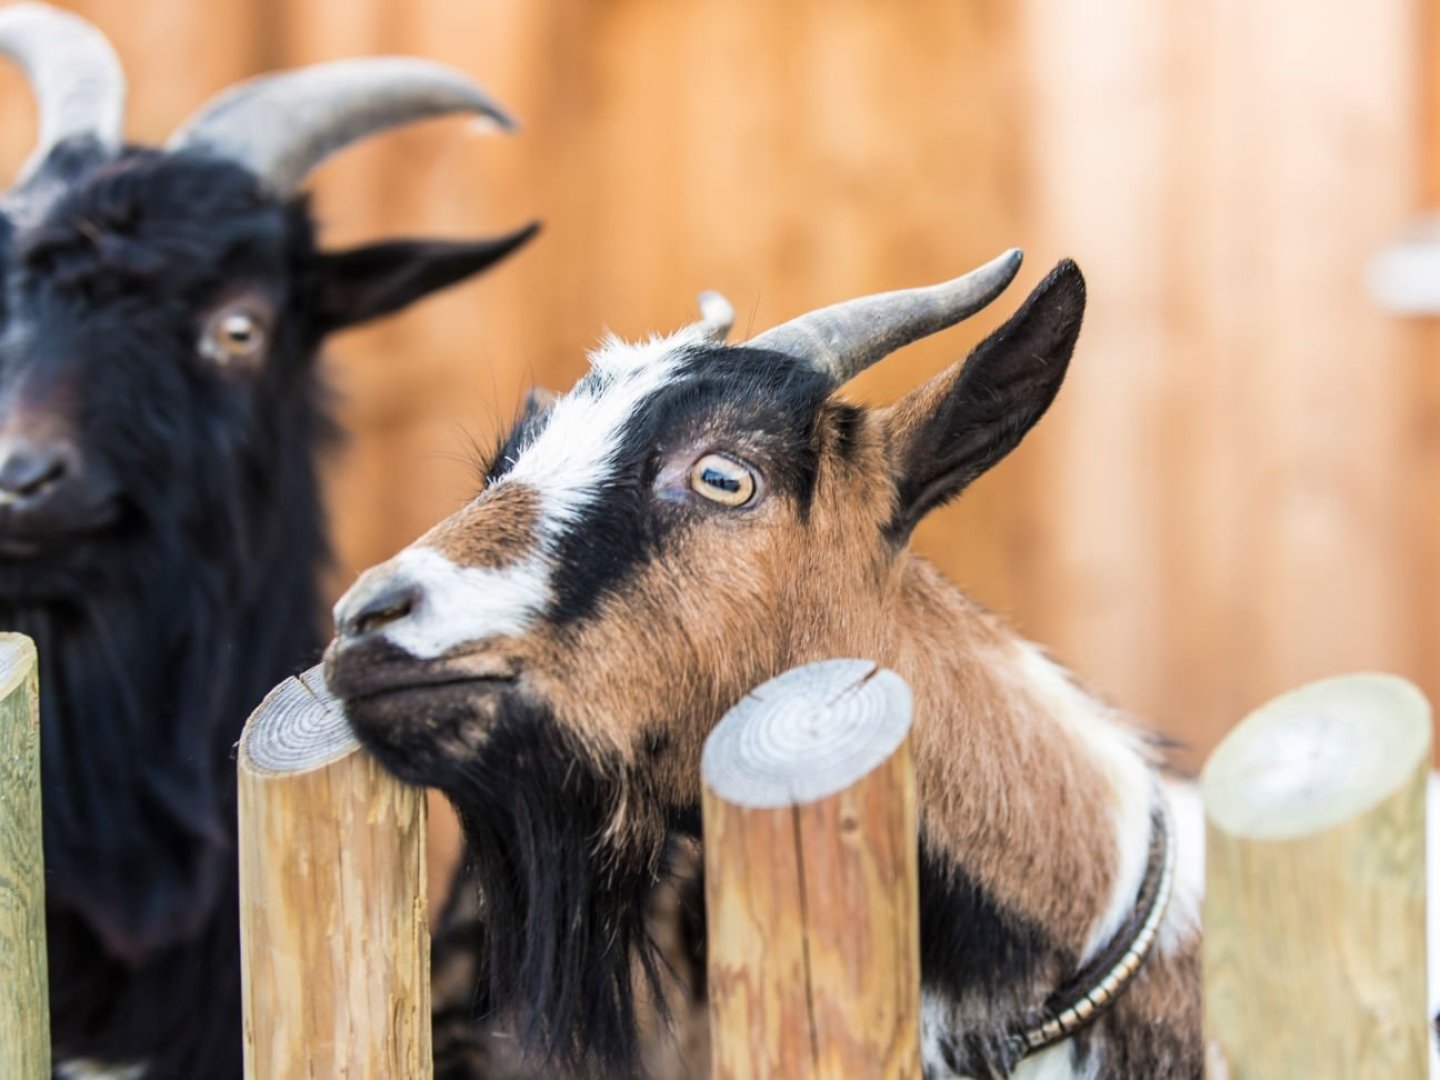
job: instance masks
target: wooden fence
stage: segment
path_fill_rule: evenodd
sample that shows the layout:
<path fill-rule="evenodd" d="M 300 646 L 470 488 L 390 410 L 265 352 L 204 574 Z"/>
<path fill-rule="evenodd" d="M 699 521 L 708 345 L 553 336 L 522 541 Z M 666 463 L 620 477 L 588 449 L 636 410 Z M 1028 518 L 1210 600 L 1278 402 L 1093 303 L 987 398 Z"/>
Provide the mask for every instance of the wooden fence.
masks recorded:
<path fill-rule="evenodd" d="M 1279 697 L 1243 721 L 1211 755 L 1201 780 L 1208 822 L 1204 949 L 1207 1032 L 1213 1077 L 1424 1077 L 1429 1067 L 1432 1033 L 1426 994 L 1426 795 L 1430 772 L 1431 717 L 1428 702 L 1414 686 L 1398 678 L 1368 675 L 1326 680 Z"/>
<path fill-rule="evenodd" d="M 1425 793 L 1430 753 L 1430 710 L 1422 694 L 1400 678 L 1360 676 L 1317 683 L 1272 702 L 1237 727 L 1207 764 L 1202 787 L 1209 821 L 1205 959 L 1207 1028 L 1213 1077 L 1424 1076 L 1431 1033 L 1426 995 Z M 794 670 L 756 690 L 721 721 L 707 743 L 702 765 L 712 1062 L 715 1078 L 917 1077 L 921 1074 L 916 797 L 909 753 L 910 695 L 900 678 L 859 661 L 831 661 Z M 394 1026 L 349 1061 L 356 1075 L 385 1075 L 393 1066 L 395 1041 L 418 1047 L 426 1037 L 423 987 L 415 989 L 415 955 L 374 950 L 361 961 L 345 955 L 344 906 L 318 922 L 311 903 L 286 915 L 280 880 L 263 901 L 265 919 L 301 926 L 286 957 L 274 956 L 275 938 L 254 938 L 256 895 L 246 896 L 247 970 L 320 971 L 268 999 L 247 981 L 247 1050 L 259 1054 L 254 1032 L 271 1032 L 270 1061 L 334 1063 L 332 1030 L 349 1005 L 339 995 L 309 1030 L 280 1024 L 299 1000 L 336 993 L 331 969 L 361 968 L 370 991 L 344 1025 L 368 1031 L 390 985 L 404 988 Z M 372 904 L 352 916 L 422 936 L 423 880 L 412 830 L 422 803 L 366 765 L 338 729 L 339 715 L 312 675 L 278 690 L 252 721 L 242 752 L 242 815 L 315 817 L 312 789 L 277 777 L 258 787 L 250 777 L 262 733 L 286 748 L 282 769 L 303 777 L 319 763 L 340 760 L 364 775 L 361 802 L 408 807 L 406 852 L 389 867 L 390 884 L 371 878 Z M 315 851 L 246 849 L 245 866 L 321 864 L 364 846 L 344 829 L 374 829 L 363 815 L 347 824 L 326 812 L 323 827 L 304 829 Z M 255 1069 L 254 1078 L 306 1074 L 299 1068 Z"/>
<path fill-rule="evenodd" d="M 426 802 L 421 791 L 392 780 L 360 748 L 317 667 L 277 686 L 248 722 L 239 747 L 238 788 L 244 1037 L 247 1077 L 268 1080 L 321 1078 L 423 1078 L 431 1075 L 430 981 L 425 862 Z"/>
<path fill-rule="evenodd" d="M 1239 725 L 1209 760 L 1201 782 L 1209 825 L 1204 947 L 1208 1072 L 1212 1077 L 1425 1076 L 1432 1034 L 1426 996 L 1426 800 L 1431 736 L 1429 704 L 1412 685 L 1389 676 L 1357 676 L 1316 683 L 1275 700 Z M 832 661 L 797 669 L 757 689 L 720 722 L 706 746 L 703 762 L 713 1072 L 718 1077 L 919 1077 L 920 1008 L 916 793 L 909 749 L 910 695 L 900 678 L 859 661 Z M 246 1074 L 254 1080 L 317 1076 L 428 1078 L 431 1074 L 423 797 L 383 773 L 358 747 L 316 670 L 280 685 L 250 719 L 239 751 Z M 0 1080 L 41 1080 L 49 1075 L 34 652 L 27 638 L 0 636 L 0 996 Z"/>
<path fill-rule="evenodd" d="M 908 742 L 912 702 L 901 678 L 862 661 L 837 660 L 797 668 L 757 689 L 722 720 L 706 743 L 702 764 L 708 977 L 713 1073 L 717 1080 L 921 1076 L 916 786 Z"/>
<path fill-rule="evenodd" d="M 0 1080 L 30 1080 L 51 1075 L 44 898 L 36 652 L 31 639 L 15 633 L 0 633 Z"/>

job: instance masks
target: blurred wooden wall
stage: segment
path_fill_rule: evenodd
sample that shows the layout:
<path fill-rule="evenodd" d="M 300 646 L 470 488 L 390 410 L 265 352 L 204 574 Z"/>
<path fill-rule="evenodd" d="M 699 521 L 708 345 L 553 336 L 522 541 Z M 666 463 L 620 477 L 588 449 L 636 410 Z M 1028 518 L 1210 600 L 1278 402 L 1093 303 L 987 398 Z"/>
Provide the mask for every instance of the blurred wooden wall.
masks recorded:
<path fill-rule="evenodd" d="M 531 383 L 568 387 L 603 329 L 634 336 L 686 322 L 698 289 L 721 288 L 754 328 L 851 294 L 943 279 L 1017 242 L 1030 260 L 1003 312 L 1061 255 L 1076 256 L 1090 279 L 1092 303 L 1073 374 L 1053 414 L 1013 458 L 923 529 L 918 542 L 954 576 L 1074 666 L 1083 678 L 1164 730 L 1205 748 L 1260 699 L 1311 677 L 1363 667 L 1402 672 L 1440 693 L 1440 338 L 1376 313 L 1359 287 L 1364 262 L 1440 184 L 1433 131 L 1430 0 L 1150 3 L 1145 0 L 912 0 L 592 0 L 582 3 L 488 0 L 92 0 L 72 5 L 112 35 L 132 75 L 132 131 L 158 139 L 208 94 L 248 71 L 367 52 L 412 52 L 469 70 L 523 119 L 515 138 L 479 137 L 462 122 L 432 123 L 348 152 L 318 173 L 315 190 L 328 241 L 340 244 L 398 232 L 489 233 L 538 216 L 547 232 L 512 264 L 387 323 L 337 340 L 330 363 L 354 441 L 329 476 L 342 583 L 409 540 L 473 490 L 466 438 L 488 445 Z M 888 401 L 965 351 L 999 313 L 895 356 L 856 385 L 861 398 Z M 33 128 L 17 78 L 0 75 L 0 156 L 18 162 Z"/>

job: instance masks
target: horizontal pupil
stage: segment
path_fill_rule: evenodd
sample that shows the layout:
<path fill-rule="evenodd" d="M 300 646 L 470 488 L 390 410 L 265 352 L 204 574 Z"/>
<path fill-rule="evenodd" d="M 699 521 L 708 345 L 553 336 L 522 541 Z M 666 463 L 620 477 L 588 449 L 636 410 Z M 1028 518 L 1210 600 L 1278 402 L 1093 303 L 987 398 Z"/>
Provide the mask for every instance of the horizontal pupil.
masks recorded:
<path fill-rule="evenodd" d="M 708 485 L 731 493 L 738 492 L 742 486 L 739 477 L 728 476 L 713 468 L 704 468 L 702 472 L 702 481 Z"/>

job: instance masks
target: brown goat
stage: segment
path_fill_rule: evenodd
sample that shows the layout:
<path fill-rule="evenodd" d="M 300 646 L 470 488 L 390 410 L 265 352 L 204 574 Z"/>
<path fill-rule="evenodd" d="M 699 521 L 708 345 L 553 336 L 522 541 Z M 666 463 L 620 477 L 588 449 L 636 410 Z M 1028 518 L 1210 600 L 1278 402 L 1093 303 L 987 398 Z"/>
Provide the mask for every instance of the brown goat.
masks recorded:
<path fill-rule="evenodd" d="M 706 324 L 636 346 L 607 342 L 571 393 L 523 417 L 491 464 L 483 491 L 468 505 L 390 561 L 368 572 L 338 605 L 327 674 L 360 737 L 397 775 L 444 790 L 463 820 L 483 916 L 484 1007 L 508 1014 L 530 1044 L 573 1067 L 635 1068 L 638 999 L 663 991 L 665 972 L 649 953 L 645 919 L 678 837 L 698 835 L 699 761 L 704 738 L 726 710 L 757 684 L 806 661 L 861 656 L 898 671 L 915 691 L 914 749 L 921 808 L 921 922 L 926 1076 L 1201 1076 L 1202 1068 L 1194 835 L 1173 836 L 1175 813 L 1142 734 L 907 550 L 914 524 L 1013 450 L 1056 396 L 1081 327 L 1085 284 L 1073 262 L 1057 265 L 1013 317 L 971 354 L 889 408 L 863 409 L 838 397 L 839 385 L 871 362 L 984 306 L 1009 284 L 1020 263 L 1015 251 L 950 284 L 836 304 L 731 348 Z M 1157 935 L 1131 983 L 1045 1046 L 1020 1034 L 1112 970 L 1150 912 L 1165 911 Z M 1159 867 L 1178 846 L 1181 864 L 1166 908 Z"/>

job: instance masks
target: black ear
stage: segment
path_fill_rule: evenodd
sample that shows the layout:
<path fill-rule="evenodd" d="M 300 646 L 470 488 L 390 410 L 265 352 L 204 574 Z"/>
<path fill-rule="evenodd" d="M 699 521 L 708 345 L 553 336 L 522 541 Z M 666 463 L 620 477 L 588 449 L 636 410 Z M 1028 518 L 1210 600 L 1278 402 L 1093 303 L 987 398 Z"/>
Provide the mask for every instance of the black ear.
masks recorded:
<path fill-rule="evenodd" d="M 1066 259 L 1057 265 L 1004 325 L 984 340 L 969 356 L 894 405 L 887 416 L 891 458 L 898 491 L 898 504 L 891 531 L 899 538 L 905 537 L 928 511 L 952 498 L 1016 447 L 1049 407 L 1061 385 L 1079 333 L 1085 302 L 1085 282 L 1076 264 Z"/>
<path fill-rule="evenodd" d="M 390 241 L 338 252 L 322 253 L 319 258 L 316 304 L 321 327 L 327 333 L 394 312 L 436 290 L 443 289 L 483 270 L 525 244 L 539 231 L 539 223 L 532 223 L 504 236 L 469 242 L 418 240 Z"/>

